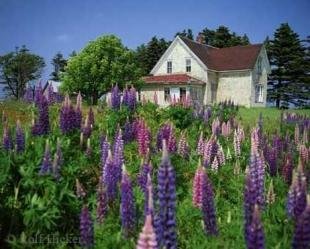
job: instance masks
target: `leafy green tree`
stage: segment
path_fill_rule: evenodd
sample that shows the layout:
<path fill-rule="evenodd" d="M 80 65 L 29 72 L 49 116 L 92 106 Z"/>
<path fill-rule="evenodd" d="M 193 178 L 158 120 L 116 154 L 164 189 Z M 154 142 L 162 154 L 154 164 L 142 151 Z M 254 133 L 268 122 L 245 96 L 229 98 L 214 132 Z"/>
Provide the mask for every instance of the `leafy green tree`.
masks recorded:
<path fill-rule="evenodd" d="M 58 52 L 53 58 L 52 60 L 52 64 L 54 68 L 54 70 L 51 74 L 51 80 L 59 81 L 60 79 L 60 74 L 64 72 L 65 67 L 67 63 L 67 60 L 63 57 L 62 53 Z"/>
<path fill-rule="evenodd" d="M 4 55 L 0 57 L 0 79 L 4 81 L 5 87 L 4 89 L 12 96 L 18 99 L 23 96 L 27 81 L 28 82 L 40 78 L 43 69 L 45 65 L 44 59 L 41 57 L 32 53 L 24 46 L 20 48 L 17 47 L 15 51 Z"/>
<path fill-rule="evenodd" d="M 249 39 L 245 33 L 242 37 L 238 35 L 234 32 L 231 33 L 228 27 L 224 26 L 219 26 L 216 30 L 212 30 L 207 28 L 203 29 L 201 33 L 204 35 L 205 39 L 205 43 L 209 45 L 214 46 L 219 48 L 228 47 L 239 45 L 246 45 L 250 44 L 250 43 Z"/>
<path fill-rule="evenodd" d="M 295 33 L 287 23 L 283 23 L 274 33 L 274 39 L 269 41 L 267 45 L 267 49 L 270 62 L 272 68 L 272 72 L 270 76 L 269 83 L 268 99 L 271 101 L 275 101 L 277 107 L 287 107 L 291 104 L 298 106 L 304 105 L 309 98 L 309 69 L 307 70 L 306 52 L 304 47 L 301 42 L 297 33 Z"/>
<path fill-rule="evenodd" d="M 189 39 L 193 40 L 194 38 L 193 34 L 192 29 L 184 29 L 183 31 L 179 32 L 178 31 L 175 35 L 175 37 L 178 36 L 185 37 Z"/>
<path fill-rule="evenodd" d="M 98 37 L 95 41 L 91 41 L 81 52 L 69 59 L 62 77 L 63 81 L 62 90 L 71 93 L 80 91 L 88 100 L 92 100 L 92 104 L 96 104 L 99 97 L 110 90 L 112 85 L 117 83 L 122 88 L 126 83 L 137 84 L 142 72 L 137 66 L 134 59 L 134 52 L 123 46 L 120 39 L 112 35 Z"/>
<path fill-rule="evenodd" d="M 163 38 L 159 39 L 155 36 L 145 45 L 145 44 L 140 45 L 136 50 L 136 60 L 138 64 L 138 65 L 142 70 L 143 75 L 149 74 L 152 69 L 171 43 L 172 42 L 164 40 Z"/>

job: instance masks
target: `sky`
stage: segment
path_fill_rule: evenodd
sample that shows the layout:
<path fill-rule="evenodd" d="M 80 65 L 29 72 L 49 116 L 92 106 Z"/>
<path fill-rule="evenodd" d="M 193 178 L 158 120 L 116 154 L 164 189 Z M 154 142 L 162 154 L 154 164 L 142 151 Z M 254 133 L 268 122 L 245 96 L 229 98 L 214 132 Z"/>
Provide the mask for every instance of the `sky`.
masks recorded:
<path fill-rule="evenodd" d="M 101 35 L 113 34 L 121 38 L 124 45 L 133 49 L 142 44 L 148 42 L 154 35 L 172 40 L 175 33 L 186 28 L 191 28 L 195 35 L 204 28 L 214 29 L 221 25 L 227 26 L 233 31 L 240 35 L 247 33 L 251 43 L 263 42 L 266 36 L 271 36 L 281 23 L 288 22 L 292 28 L 296 32 L 303 38 L 310 34 L 310 0 L 259 0 L 255 1 L 249 0 L 194 0 L 190 1 L 160 0 L 121 0 L 115 1 L 101 0 L 0 0 L 0 55 L 14 50 L 16 46 L 26 45 L 31 51 L 43 57 L 47 65 L 42 76 L 45 81 L 48 77 L 52 70 L 51 61 L 53 56 L 58 52 L 62 52 L 66 57 L 74 50 L 78 52 L 90 41 Z"/>

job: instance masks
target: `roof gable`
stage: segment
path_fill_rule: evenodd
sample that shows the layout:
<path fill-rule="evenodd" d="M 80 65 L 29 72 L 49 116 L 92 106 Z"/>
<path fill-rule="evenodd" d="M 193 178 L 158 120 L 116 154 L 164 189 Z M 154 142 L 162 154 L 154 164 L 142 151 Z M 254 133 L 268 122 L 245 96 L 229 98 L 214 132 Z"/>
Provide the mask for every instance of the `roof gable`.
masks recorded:
<path fill-rule="evenodd" d="M 179 37 L 186 45 L 206 66 L 209 69 L 217 71 L 243 70 L 248 69 L 253 69 L 257 58 L 263 46 L 262 44 L 257 44 L 242 46 L 237 46 L 225 48 L 217 48 L 207 45 L 198 43 L 189 39 L 184 37 Z"/>

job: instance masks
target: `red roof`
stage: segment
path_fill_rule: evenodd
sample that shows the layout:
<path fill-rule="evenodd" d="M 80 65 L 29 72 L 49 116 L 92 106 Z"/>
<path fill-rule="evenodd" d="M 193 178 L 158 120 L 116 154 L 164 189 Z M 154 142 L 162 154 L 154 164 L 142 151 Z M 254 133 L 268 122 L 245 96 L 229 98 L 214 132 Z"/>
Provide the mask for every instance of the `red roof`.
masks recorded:
<path fill-rule="evenodd" d="M 253 69 L 258 55 L 262 47 L 262 44 L 257 44 L 242 46 L 236 46 L 225 48 L 217 48 L 196 42 L 184 37 L 180 37 L 182 40 L 201 61 L 206 65 L 208 69 L 219 71 L 240 70 L 249 69 Z"/>
<path fill-rule="evenodd" d="M 165 74 L 167 75 L 163 75 L 149 76 L 143 77 L 144 82 L 150 84 L 154 83 L 169 84 L 197 84 L 202 85 L 206 83 L 189 75 L 185 74 Z"/>

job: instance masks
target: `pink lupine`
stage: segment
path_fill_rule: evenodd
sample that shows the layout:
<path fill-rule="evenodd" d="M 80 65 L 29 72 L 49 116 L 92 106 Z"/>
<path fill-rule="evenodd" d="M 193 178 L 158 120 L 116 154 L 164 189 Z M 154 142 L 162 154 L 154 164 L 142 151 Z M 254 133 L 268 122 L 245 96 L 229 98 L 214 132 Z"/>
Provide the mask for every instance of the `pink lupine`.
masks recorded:
<path fill-rule="evenodd" d="M 144 225 L 142 231 L 139 236 L 136 249 L 158 249 L 158 246 L 156 238 L 156 234 L 152 222 L 153 224 L 153 219 L 151 214 L 147 214 Z"/>
<path fill-rule="evenodd" d="M 143 156 L 147 156 L 149 150 L 150 142 L 150 132 L 144 120 L 142 119 L 140 119 L 138 125 L 137 136 L 138 144 L 138 148 L 139 154 Z"/>
<path fill-rule="evenodd" d="M 199 155 L 203 155 L 204 151 L 204 147 L 205 143 L 203 137 L 203 132 L 201 132 L 198 140 L 197 147 L 197 154 Z"/>
<path fill-rule="evenodd" d="M 303 144 L 302 144 L 298 146 L 299 154 L 300 160 L 301 158 L 302 163 L 307 164 L 309 161 L 309 151 L 305 145 Z"/>
<path fill-rule="evenodd" d="M 222 146 L 218 143 L 218 145 L 217 156 L 216 156 L 218 160 L 219 165 L 221 165 L 225 164 L 225 157 Z"/>
<path fill-rule="evenodd" d="M 260 149 L 260 145 L 259 130 L 258 128 L 254 128 L 251 133 L 251 153 L 258 153 L 259 149 Z"/>
<path fill-rule="evenodd" d="M 233 140 L 234 148 L 235 156 L 238 157 L 241 155 L 241 140 L 240 136 L 237 131 L 236 129 L 234 132 L 234 142 Z"/>
<path fill-rule="evenodd" d="M 202 166 L 200 160 L 194 176 L 193 185 L 193 190 L 192 202 L 195 207 L 197 207 L 201 208 L 202 204 L 202 180 L 204 172 L 204 170 Z"/>
<path fill-rule="evenodd" d="M 218 157 L 215 157 L 211 165 L 211 169 L 215 171 L 217 171 L 219 166 L 219 162 L 217 158 Z"/>
<path fill-rule="evenodd" d="M 184 158 L 188 158 L 189 154 L 189 146 L 187 142 L 186 137 L 184 133 L 182 133 L 178 144 L 178 154 Z"/>

